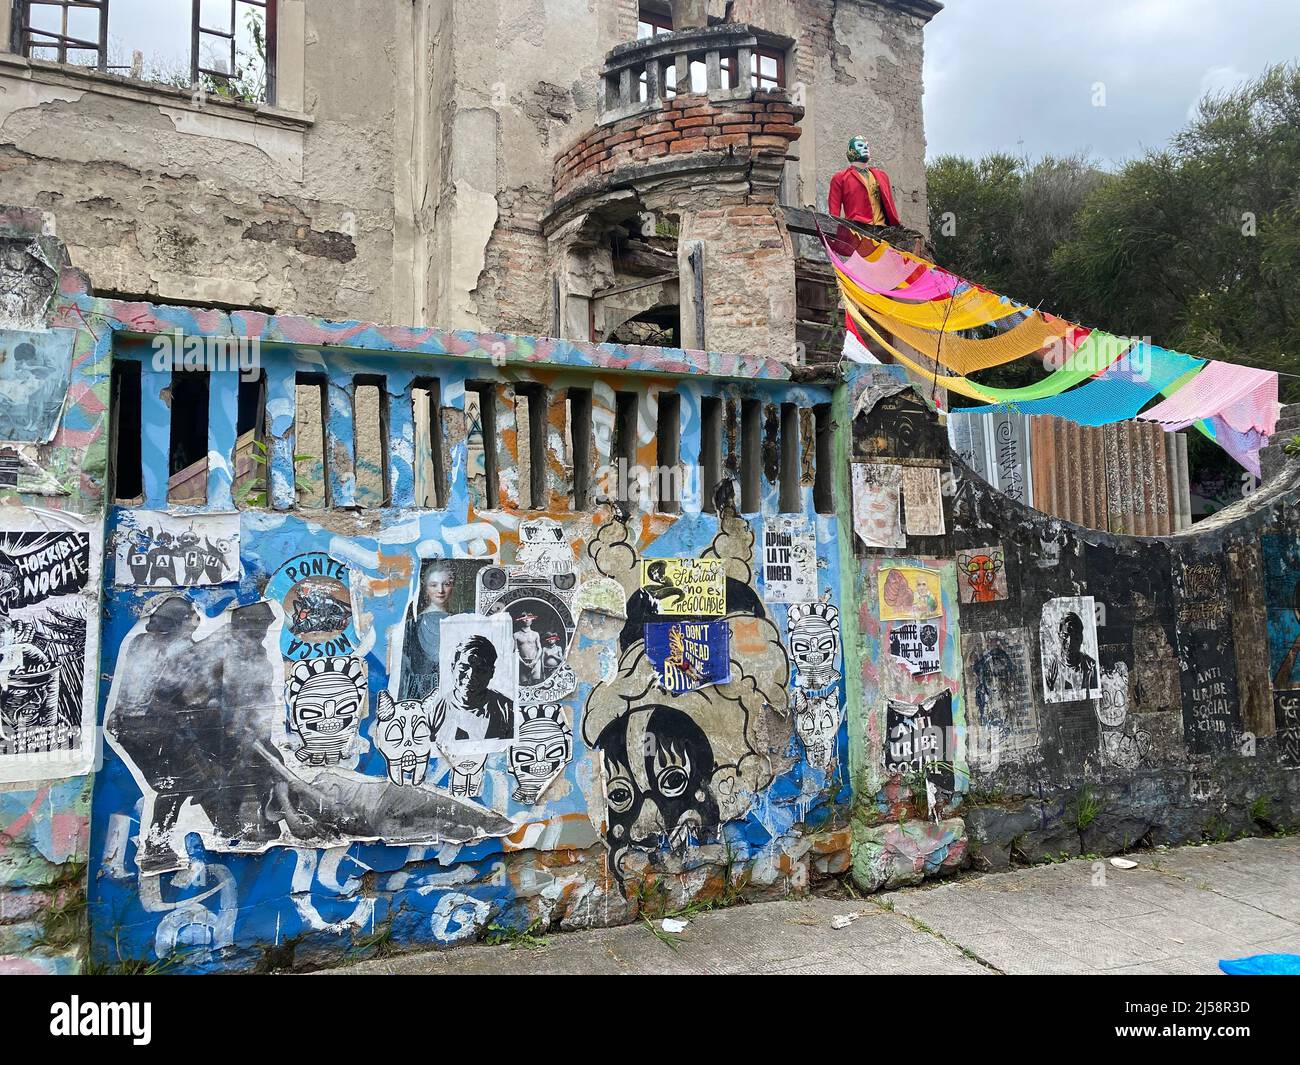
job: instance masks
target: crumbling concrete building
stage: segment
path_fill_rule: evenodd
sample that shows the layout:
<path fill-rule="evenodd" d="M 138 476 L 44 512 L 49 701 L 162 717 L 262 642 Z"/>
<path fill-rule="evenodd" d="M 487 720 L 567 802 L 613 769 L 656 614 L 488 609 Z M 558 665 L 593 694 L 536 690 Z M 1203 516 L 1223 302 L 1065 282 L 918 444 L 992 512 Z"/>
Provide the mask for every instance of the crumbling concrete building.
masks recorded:
<path fill-rule="evenodd" d="M 403 2 L 265 0 L 228 27 L 182 24 L 212 48 L 184 52 L 180 74 L 114 43 L 114 5 L 19 4 L 0 41 L 0 159 L 5 197 L 25 207 L 0 210 L 0 971 L 42 972 L 157 965 L 196 972 L 310 966 L 387 947 L 443 946 L 523 928 L 579 929 L 651 916 L 697 901 L 788 896 L 844 874 L 872 891 L 958 870 L 1295 826 L 1300 805 L 1299 457 L 1244 504 L 1174 536 L 1116 536 L 1032 511 L 989 484 L 952 452 L 932 405 L 890 367 L 801 367 L 826 282 L 807 239 L 849 133 L 865 132 L 894 177 L 906 224 L 923 229 L 920 35 L 937 6 L 924 0 Z"/>
<path fill-rule="evenodd" d="M 125 298 L 593 340 L 663 336 L 687 346 L 757 350 L 791 361 L 796 347 L 795 246 L 784 210 L 821 206 L 850 135 L 863 132 L 893 177 L 906 224 L 922 229 L 926 216 L 922 98 L 922 29 L 941 6 L 931 0 L 527 0 L 417 0 L 413 3 L 271 1 L 237 5 L 233 26 L 200 26 L 193 75 L 157 74 L 155 58 L 190 49 L 188 17 L 157 27 L 129 20 L 140 8 L 81 11 L 63 36 L 58 4 L 21 3 L 0 9 L 0 166 L 7 202 L 37 206 L 55 218 L 74 265 L 94 278 L 100 291 Z M 237 81 L 208 70 L 238 68 L 249 59 L 262 75 Z M 243 33 L 248 18 L 263 20 L 261 49 Z"/>

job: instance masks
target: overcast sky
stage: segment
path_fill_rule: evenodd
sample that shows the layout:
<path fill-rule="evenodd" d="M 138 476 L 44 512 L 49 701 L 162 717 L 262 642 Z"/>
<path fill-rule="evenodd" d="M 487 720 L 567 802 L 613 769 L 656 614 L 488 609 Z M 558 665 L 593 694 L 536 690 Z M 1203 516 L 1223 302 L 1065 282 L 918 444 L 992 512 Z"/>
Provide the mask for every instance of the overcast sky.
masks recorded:
<path fill-rule="evenodd" d="M 1204 91 L 1232 87 L 1276 62 L 1300 58 L 1300 0 L 944 0 L 946 7 L 926 28 L 925 115 L 929 157 L 951 153 L 978 157 L 996 150 L 1032 158 L 1083 151 L 1111 166 L 1163 145 L 1186 121 Z M 1104 86 L 1105 106 L 1093 106 L 1097 83 Z"/>

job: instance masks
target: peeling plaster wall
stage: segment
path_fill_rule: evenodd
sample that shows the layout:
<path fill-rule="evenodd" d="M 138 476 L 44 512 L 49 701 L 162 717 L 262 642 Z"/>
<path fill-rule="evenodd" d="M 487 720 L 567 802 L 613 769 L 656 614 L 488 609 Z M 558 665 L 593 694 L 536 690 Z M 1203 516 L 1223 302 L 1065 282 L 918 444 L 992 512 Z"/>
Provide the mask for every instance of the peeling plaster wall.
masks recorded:
<path fill-rule="evenodd" d="M 398 253 L 410 223 L 399 224 L 394 182 L 408 177 L 410 141 L 395 142 L 399 121 L 409 109 L 409 90 L 396 56 L 412 37 L 396 20 L 402 5 L 339 3 L 309 5 L 300 46 L 305 46 L 306 95 L 299 113 L 212 103 L 195 108 L 188 93 L 157 91 L 119 79 L 87 78 L 0 54 L 0 161 L 7 201 L 34 205 L 58 217 L 59 236 L 67 243 L 73 264 L 93 275 L 100 289 L 177 301 L 252 306 L 343 317 L 346 310 L 385 320 L 394 314 L 395 269 L 410 273 L 411 255 Z"/>
<path fill-rule="evenodd" d="M 550 331 L 550 288 L 541 219 L 551 203 L 551 167 L 560 150 L 595 121 L 597 76 L 606 51 L 635 36 L 635 11 L 627 5 L 575 0 L 453 0 L 454 69 L 446 122 L 453 132 L 443 197 L 455 205 L 438 229 L 442 260 L 438 322 L 451 326 L 530 332 Z"/>

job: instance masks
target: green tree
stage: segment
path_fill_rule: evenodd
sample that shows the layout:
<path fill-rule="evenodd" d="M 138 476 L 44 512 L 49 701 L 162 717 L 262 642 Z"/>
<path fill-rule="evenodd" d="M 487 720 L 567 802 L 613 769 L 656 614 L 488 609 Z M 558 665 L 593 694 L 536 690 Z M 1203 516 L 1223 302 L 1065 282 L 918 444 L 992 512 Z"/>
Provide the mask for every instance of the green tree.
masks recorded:
<path fill-rule="evenodd" d="M 1148 336 L 1157 343 L 1193 354 L 1293 373 L 1300 372 L 1300 306 L 1293 282 L 1300 268 L 1300 66 L 1284 63 L 1236 89 L 1204 98 L 1194 119 L 1167 145 L 1106 174 L 1080 157 L 1045 159 L 1035 165 L 996 154 L 977 161 L 942 156 L 929 165 L 932 234 L 939 261 L 957 272 L 1030 305 L 1124 335 Z M 1033 359 L 986 377 L 991 384 L 1037 376 Z M 1300 400 L 1299 381 L 1283 377 L 1283 399 Z"/>

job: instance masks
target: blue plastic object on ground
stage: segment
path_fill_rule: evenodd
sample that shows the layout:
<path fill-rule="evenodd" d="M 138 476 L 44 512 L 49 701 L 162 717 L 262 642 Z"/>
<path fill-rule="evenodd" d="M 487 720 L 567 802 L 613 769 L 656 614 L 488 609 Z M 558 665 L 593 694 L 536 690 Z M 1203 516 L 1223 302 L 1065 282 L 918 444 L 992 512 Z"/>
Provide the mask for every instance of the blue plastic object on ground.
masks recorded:
<path fill-rule="evenodd" d="M 1265 954 L 1244 958 L 1219 961 L 1219 967 L 1226 975 L 1300 975 L 1300 954 Z"/>

